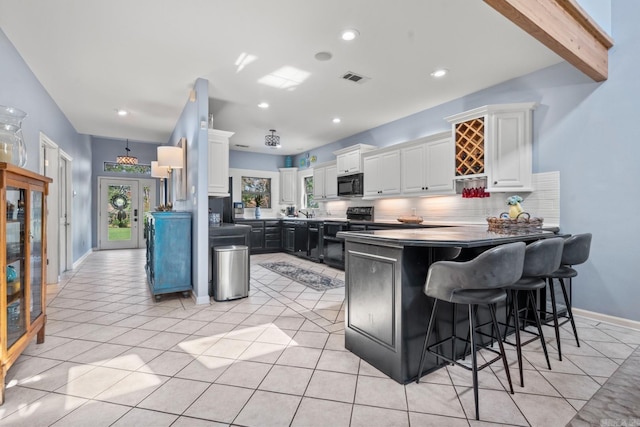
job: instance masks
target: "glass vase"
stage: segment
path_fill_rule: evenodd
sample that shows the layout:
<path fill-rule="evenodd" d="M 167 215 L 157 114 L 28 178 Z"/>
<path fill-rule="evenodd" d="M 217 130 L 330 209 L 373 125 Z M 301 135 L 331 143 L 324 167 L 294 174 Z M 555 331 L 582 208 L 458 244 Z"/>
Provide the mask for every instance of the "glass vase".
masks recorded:
<path fill-rule="evenodd" d="M 14 164 L 20 167 L 24 167 L 27 162 L 27 152 L 22 133 L 22 121 L 28 114 L 14 107 L 0 106 L 0 162 L 5 162 Z"/>

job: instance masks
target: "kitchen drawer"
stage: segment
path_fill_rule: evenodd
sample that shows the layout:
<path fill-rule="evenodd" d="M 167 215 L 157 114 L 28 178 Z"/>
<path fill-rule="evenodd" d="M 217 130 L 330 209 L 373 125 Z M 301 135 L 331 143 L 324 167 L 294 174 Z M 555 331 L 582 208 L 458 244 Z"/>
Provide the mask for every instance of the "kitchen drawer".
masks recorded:
<path fill-rule="evenodd" d="M 281 241 L 279 238 L 276 240 L 269 240 L 265 239 L 265 249 L 280 249 L 281 247 Z"/>

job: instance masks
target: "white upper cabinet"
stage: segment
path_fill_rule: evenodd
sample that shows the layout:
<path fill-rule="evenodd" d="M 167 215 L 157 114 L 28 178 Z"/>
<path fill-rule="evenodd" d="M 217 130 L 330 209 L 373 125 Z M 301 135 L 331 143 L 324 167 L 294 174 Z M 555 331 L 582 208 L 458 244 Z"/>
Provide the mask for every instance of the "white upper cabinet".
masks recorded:
<path fill-rule="evenodd" d="M 235 133 L 214 129 L 208 129 L 208 195 L 213 196 L 224 197 L 229 196 L 229 138 Z"/>
<path fill-rule="evenodd" d="M 532 184 L 532 119 L 535 103 L 489 105 L 455 115 L 446 119 L 451 122 L 455 143 L 455 161 L 456 179 L 487 177 L 487 191 L 496 192 L 533 191 Z"/>
<path fill-rule="evenodd" d="M 400 176 L 400 168 L 401 162 L 399 149 L 383 149 L 370 152 L 362 156 L 363 160 L 364 181 L 363 194 L 363 198 L 372 198 L 387 197 L 400 194 L 400 185 L 401 181 Z"/>
<path fill-rule="evenodd" d="M 337 172 L 336 161 L 315 165 L 313 171 L 314 191 L 314 200 L 320 200 L 337 199 Z"/>
<path fill-rule="evenodd" d="M 297 183 L 297 172 L 298 168 L 279 168 L 280 172 L 279 176 L 280 182 L 280 205 L 296 205 Z"/>
<path fill-rule="evenodd" d="M 334 163 L 325 167 L 325 182 L 324 186 L 325 192 L 325 199 L 338 199 L 337 172 L 337 167 L 335 161 Z"/>
<path fill-rule="evenodd" d="M 315 200 L 325 199 L 325 184 L 326 168 L 315 165 L 313 172 L 313 179 L 314 187 L 313 191 L 314 199 Z"/>
<path fill-rule="evenodd" d="M 402 178 L 401 191 L 403 195 L 433 195 L 454 194 L 454 148 L 453 141 L 449 132 L 445 132 L 404 144 L 401 150 Z"/>
<path fill-rule="evenodd" d="M 363 172 L 362 154 L 377 149 L 377 147 L 363 144 L 357 144 L 334 152 L 332 153 L 336 155 L 337 167 L 337 175 L 339 176 Z"/>

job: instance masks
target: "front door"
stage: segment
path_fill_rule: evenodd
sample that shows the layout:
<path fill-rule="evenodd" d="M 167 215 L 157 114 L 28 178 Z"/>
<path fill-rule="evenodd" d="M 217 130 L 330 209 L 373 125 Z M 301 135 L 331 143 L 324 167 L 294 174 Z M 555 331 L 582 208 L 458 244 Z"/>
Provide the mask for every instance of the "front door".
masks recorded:
<path fill-rule="evenodd" d="M 144 213 L 150 210 L 151 206 L 155 206 L 155 181 L 151 180 L 99 178 L 100 201 L 99 212 L 99 249 L 130 249 L 144 247 L 143 224 Z"/>

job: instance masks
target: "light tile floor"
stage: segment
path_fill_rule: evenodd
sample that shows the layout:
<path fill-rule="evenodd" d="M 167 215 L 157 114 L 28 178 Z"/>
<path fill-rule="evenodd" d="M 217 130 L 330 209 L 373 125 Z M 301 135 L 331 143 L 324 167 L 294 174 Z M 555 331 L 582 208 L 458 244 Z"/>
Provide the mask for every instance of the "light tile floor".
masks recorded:
<path fill-rule="evenodd" d="M 175 294 L 154 302 L 145 283 L 144 250 L 96 252 L 88 257 L 77 270 L 66 274 L 60 284 L 49 288 L 47 336 L 44 345 L 31 344 L 8 372 L 5 404 L 0 407 L 0 426 L 215 426 L 224 425 L 263 426 L 459 426 L 508 425 L 552 427 L 565 425 L 640 343 L 640 332 L 582 318 L 578 319 L 582 347 L 576 347 L 570 330 L 563 330 L 563 362 L 559 362 L 554 349 L 552 328 L 545 329 L 552 353 L 552 371 L 547 370 L 539 344 L 525 346 L 525 388 L 518 386 L 515 352 L 508 350 L 515 395 L 506 392 L 504 371 L 497 363 L 480 373 L 481 422 L 475 421 L 470 373 L 458 367 L 446 367 L 424 377 L 420 384 L 399 385 L 344 348 L 344 288 L 318 292 L 260 267 L 259 262 L 285 260 L 343 279 L 343 272 L 283 254 L 251 256 L 251 297 L 236 301 L 198 305 Z"/>

